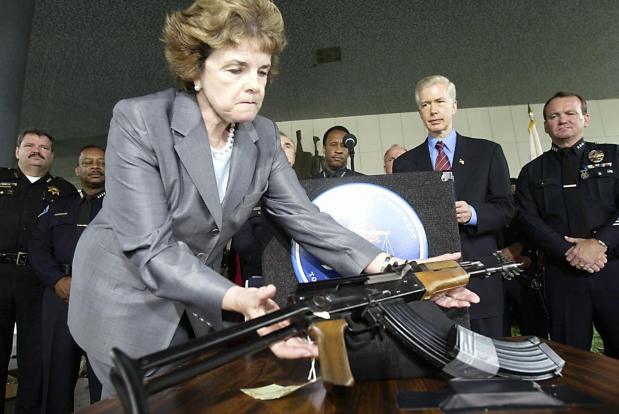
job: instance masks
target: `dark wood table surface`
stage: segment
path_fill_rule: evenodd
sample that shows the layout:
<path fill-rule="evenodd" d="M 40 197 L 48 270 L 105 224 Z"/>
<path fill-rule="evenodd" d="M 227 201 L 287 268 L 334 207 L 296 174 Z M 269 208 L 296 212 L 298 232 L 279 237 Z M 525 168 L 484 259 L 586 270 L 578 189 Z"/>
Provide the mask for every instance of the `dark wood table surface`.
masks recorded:
<path fill-rule="evenodd" d="M 431 409 L 411 411 L 398 409 L 396 403 L 397 393 L 402 390 L 433 391 L 445 388 L 447 378 L 441 376 L 402 380 L 357 382 L 352 388 L 327 391 L 321 380 L 278 400 L 264 401 L 256 400 L 241 392 L 239 388 L 256 387 L 275 383 L 287 385 L 305 382 L 309 366 L 308 361 L 280 361 L 266 351 L 230 363 L 208 373 L 199 376 L 179 386 L 160 392 L 149 399 L 151 413 L 231 413 L 235 414 L 254 413 L 441 413 L 439 409 Z M 539 382 L 543 386 L 554 384 L 568 386 L 600 401 L 599 405 L 579 405 L 560 410 L 542 410 L 512 411 L 518 413 L 619 413 L 619 361 L 602 355 L 582 351 L 550 341 L 550 345 L 566 362 L 562 377 Z M 123 413 L 122 407 L 116 399 L 108 399 L 84 409 L 78 413 L 86 414 Z M 504 413 L 509 411 L 492 411 Z"/>

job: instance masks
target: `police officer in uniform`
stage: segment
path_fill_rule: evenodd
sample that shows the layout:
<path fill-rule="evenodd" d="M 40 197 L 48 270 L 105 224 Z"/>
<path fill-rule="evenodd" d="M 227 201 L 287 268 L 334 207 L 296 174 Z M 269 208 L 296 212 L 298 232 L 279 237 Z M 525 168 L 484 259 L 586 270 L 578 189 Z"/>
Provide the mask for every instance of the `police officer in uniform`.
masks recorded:
<path fill-rule="evenodd" d="M 596 327 L 604 342 L 605 354 L 619 359 L 619 325 L 616 318 L 619 313 L 619 261 L 617 257 L 619 242 L 619 183 L 618 178 L 619 146 L 611 144 L 597 144 L 583 141 L 583 131 L 589 124 L 586 101 L 576 93 L 558 91 L 544 106 L 544 128 L 552 140 L 552 148 L 525 166 L 520 173 L 517 186 L 520 208 L 520 218 L 529 237 L 545 253 L 546 277 L 546 292 L 551 319 L 550 324 L 551 339 L 589 351 L 592 340 L 592 324 Z"/>
<path fill-rule="evenodd" d="M 325 164 L 323 170 L 319 173 L 312 176 L 311 178 L 335 178 L 364 175 L 347 168 L 349 153 L 348 149 L 343 141 L 344 136 L 350 133 L 348 129 L 342 126 L 337 125 L 330 128 L 326 131 L 323 137 L 323 149 L 325 160 Z"/>
<path fill-rule="evenodd" d="M 41 304 L 43 287 L 29 264 L 28 247 L 32 228 L 39 213 L 54 200 L 75 194 L 76 190 L 70 183 L 61 178 L 50 175 L 49 170 L 53 160 L 53 137 L 47 132 L 37 129 L 28 129 L 19 134 L 15 153 L 18 161 L 18 168 L 0 168 L 0 356 L 0 396 L 5 394 L 8 365 L 11 353 L 14 325 L 17 324 L 17 357 L 19 373 L 19 382 L 15 413 L 38 413 L 40 409 L 41 357 Z M 0 413 L 4 412 L 4 404 L 0 404 Z"/>
<path fill-rule="evenodd" d="M 104 195 L 105 171 L 104 150 L 96 146 L 86 146 L 80 151 L 75 172 L 81 183 L 81 195 L 76 195 L 56 201 L 43 211 L 33 229 L 29 252 L 31 264 L 40 280 L 45 286 L 42 305 L 43 311 L 42 316 L 43 334 L 42 343 L 43 349 L 42 414 L 60 414 L 74 412 L 74 391 L 79 372 L 81 358 L 84 353 L 74 341 L 69 331 L 67 323 L 68 302 L 70 297 L 71 277 L 71 265 L 78 238 L 89 223 L 101 209 Z M 89 381 L 90 403 L 100 400 L 101 384 L 89 368 Z"/>

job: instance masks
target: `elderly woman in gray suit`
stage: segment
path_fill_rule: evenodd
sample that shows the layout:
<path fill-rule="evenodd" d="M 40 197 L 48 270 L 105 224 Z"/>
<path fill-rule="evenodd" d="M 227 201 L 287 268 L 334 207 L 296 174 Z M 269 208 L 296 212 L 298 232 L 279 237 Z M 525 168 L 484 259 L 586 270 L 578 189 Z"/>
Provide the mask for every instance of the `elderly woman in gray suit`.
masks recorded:
<path fill-rule="evenodd" d="M 309 201 L 281 149 L 275 123 L 258 115 L 268 82 L 276 73 L 278 55 L 286 44 L 282 15 L 270 0 L 198 0 L 184 11 L 169 15 L 164 30 L 165 56 L 180 87 L 117 103 L 113 112 L 106 155 L 108 175 L 106 184 L 107 196 L 101 211 L 81 237 L 75 254 L 68 326 L 79 345 L 88 352 L 92 367 L 104 386 L 103 397 L 114 392 L 109 379 L 111 347 L 118 347 L 134 357 L 153 352 L 222 326 L 222 310 L 240 312 L 250 319 L 275 309 L 273 285 L 258 289 L 237 287 L 218 273 L 224 246 L 247 219 L 255 205 L 264 199 L 265 209 L 307 250 L 344 275 L 380 271 L 388 257 L 368 242 L 338 225 Z M 272 346 L 272 351 L 281 358 L 315 357 L 317 348 L 296 337 Z M 442 306 L 466 306 L 477 297 L 463 288 L 436 299 Z"/>

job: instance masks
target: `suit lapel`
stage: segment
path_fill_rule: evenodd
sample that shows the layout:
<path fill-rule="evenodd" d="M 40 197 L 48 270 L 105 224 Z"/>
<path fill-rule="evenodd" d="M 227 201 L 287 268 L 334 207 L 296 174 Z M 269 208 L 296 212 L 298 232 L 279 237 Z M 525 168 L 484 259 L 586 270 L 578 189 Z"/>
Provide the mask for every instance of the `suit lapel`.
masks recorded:
<path fill-rule="evenodd" d="M 239 125 L 235 134 L 234 149 L 232 155 L 230 173 L 226 193 L 223 204 L 223 209 L 230 210 L 235 208 L 246 194 L 254 174 L 257 157 L 257 149 L 255 143 L 258 138 L 252 123 L 244 123 Z"/>
<path fill-rule="evenodd" d="M 456 149 L 454 155 L 452 169 L 454 176 L 456 197 L 458 200 L 459 195 L 463 194 L 464 188 L 468 180 L 468 176 L 470 171 L 470 167 L 475 162 L 474 155 L 470 153 L 470 149 L 467 145 L 466 138 L 457 133 L 456 144 Z"/>
<path fill-rule="evenodd" d="M 419 145 L 412 150 L 412 160 L 415 165 L 414 170 L 417 171 L 432 171 L 434 168 L 431 161 L 430 153 L 428 147 L 428 139 L 426 138 L 423 143 Z"/>
<path fill-rule="evenodd" d="M 194 97 L 184 93 L 180 93 L 176 97 L 173 108 L 171 127 L 180 137 L 174 147 L 182 163 L 219 228 L 222 228 L 222 210 L 217 189 L 209 142 L 199 109 Z"/>

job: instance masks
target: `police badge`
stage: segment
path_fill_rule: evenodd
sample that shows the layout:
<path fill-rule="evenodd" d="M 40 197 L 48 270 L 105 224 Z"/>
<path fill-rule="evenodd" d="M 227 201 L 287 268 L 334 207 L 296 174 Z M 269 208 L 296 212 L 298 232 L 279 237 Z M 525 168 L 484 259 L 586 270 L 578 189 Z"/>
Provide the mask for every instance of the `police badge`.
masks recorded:
<path fill-rule="evenodd" d="M 60 190 L 55 186 L 48 186 L 47 192 L 55 196 L 59 196 L 60 194 Z"/>
<path fill-rule="evenodd" d="M 591 150 L 588 154 L 588 159 L 593 163 L 599 163 L 604 159 L 604 155 L 603 151 L 599 150 Z"/>

